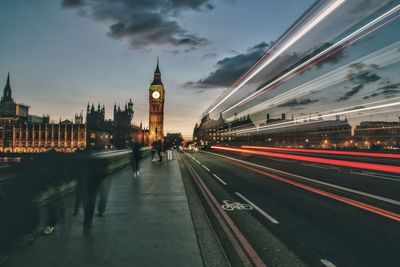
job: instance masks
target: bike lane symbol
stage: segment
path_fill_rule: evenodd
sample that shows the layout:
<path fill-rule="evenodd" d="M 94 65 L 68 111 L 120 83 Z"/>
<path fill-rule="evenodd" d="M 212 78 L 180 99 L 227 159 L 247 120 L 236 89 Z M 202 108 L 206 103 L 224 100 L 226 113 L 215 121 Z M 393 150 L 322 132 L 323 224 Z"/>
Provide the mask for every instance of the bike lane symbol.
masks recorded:
<path fill-rule="evenodd" d="M 245 203 L 244 204 L 239 202 L 235 202 L 229 203 L 229 200 L 223 200 L 224 205 L 223 203 L 221 206 L 222 208 L 227 211 L 242 210 L 251 210 L 254 208 L 250 205 Z"/>

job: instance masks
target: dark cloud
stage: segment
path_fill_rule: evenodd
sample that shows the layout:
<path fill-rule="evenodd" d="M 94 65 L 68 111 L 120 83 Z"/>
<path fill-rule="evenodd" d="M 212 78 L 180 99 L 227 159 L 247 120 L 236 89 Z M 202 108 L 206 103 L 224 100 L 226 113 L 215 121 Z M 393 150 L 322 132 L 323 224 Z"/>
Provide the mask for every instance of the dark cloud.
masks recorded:
<path fill-rule="evenodd" d="M 374 72 L 378 69 L 378 66 L 374 64 L 367 65 L 363 63 L 354 63 L 349 66 L 349 70 L 347 75 L 347 79 L 353 83 L 357 85 L 338 99 L 338 101 L 342 101 L 347 100 L 358 93 L 362 89 L 364 88 L 364 85 L 377 81 L 382 78 Z"/>
<path fill-rule="evenodd" d="M 108 23 L 110 23 L 108 35 L 114 39 L 128 40 L 129 44 L 134 48 L 147 48 L 154 45 L 168 45 L 172 47 L 179 47 L 187 51 L 194 49 L 200 46 L 208 44 L 208 40 L 188 31 L 177 23 L 176 16 L 184 11 L 193 11 L 212 10 L 214 7 L 209 0 L 62 0 L 62 7 L 77 9 L 81 14 L 88 14 L 96 20 Z"/>
<path fill-rule="evenodd" d="M 310 104 L 319 102 L 319 100 L 315 99 L 310 99 L 306 98 L 308 99 L 304 99 L 296 100 L 298 99 L 293 99 L 288 102 L 282 104 L 277 107 L 291 107 L 289 108 L 296 107 L 310 105 Z"/>
<path fill-rule="evenodd" d="M 205 54 L 201 57 L 204 58 L 214 58 L 218 56 L 216 53 L 208 53 L 206 54 Z"/>
<path fill-rule="evenodd" d="M 62 2 L 62 6 L 65 7 L 80 7 L 84 5 L 84 0 L 63 0 Z"/>
<path fill-rule="evenodd" d="M 235 55 L 231 57 L 227 57 L 217 62 L 215 71 L 210 73 L 206 78 L 199 80 L 195 82 L 190 81 L 185 84 L 186 87 L 197 88 L 217 88 L 230 86 L 236 80 L 250 68 L 266 51 L 270 44 L 263 42 L 247 49 L 245 53 Z"/>
<path fill-rule="evenodd" d="M 354 87 L 344 95 L 338 99 L 338 101 L 342 101 L 347 100 L 359 92 L 363 87 L 362 83 L 361 85 L 358 85 Z"/>
<path fill-rule="evenodd" d="M 394 83 L 381 87 L 379 87 L 375 92 L 368 96 L 365 96 L 364 99 L 368 99 L 369 98 L 378 96 L 382 95 L 385 97 L 391 97 L 395 95 L 400 94 L 400 83 Z"/>

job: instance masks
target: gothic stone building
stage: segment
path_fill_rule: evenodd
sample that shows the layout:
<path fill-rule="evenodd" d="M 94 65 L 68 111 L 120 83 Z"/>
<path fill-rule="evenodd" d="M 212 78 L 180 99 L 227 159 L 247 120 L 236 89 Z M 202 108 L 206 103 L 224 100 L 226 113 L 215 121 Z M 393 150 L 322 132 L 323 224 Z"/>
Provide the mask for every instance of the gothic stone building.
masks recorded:
<path fill-rule="evenodd" d="M 0 103 L 0 153 L 33 153 L 53 151 L 64 152 L 72 152 L 85 149 L 86 145 L 86 129 L 85 125 L 81 123 L 75 124 L 68 120 L 55 123 L 50 123 L 49 115 L 41 117 L 29 115 L 29 106 L 15 103 L 12 94 L 9 74 L 7 80 Z"/>

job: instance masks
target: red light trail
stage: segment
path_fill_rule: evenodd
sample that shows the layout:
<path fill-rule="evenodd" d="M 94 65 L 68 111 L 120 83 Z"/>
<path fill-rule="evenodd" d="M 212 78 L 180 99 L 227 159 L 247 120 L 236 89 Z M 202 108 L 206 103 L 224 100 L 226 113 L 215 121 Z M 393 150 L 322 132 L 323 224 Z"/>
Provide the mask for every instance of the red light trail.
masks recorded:
<path fill-rule="evenodd" d="M 368 163 L 342 160 L 321 158 L 315 157 L 297 155 L 277 153 L 273 152 L 268 152 L 253 150 L 237 148 L 222 147 L 216 146 L 211 146 L 212 149 L 221 150 L 251 154 L 255 155 L 268 156 L 272 157 L 303 161 L 323 164 L 354 168 L 365 169 L 370 170 L 387 172 L 394 173 L 400 173 L 400 166 L 395 166 L 379 164 Z"/>
<path fill-rule="evenodd" d="M 372 157 L 389 158 L 396 159 L 400 159 L 400 154 L 381 153 L 367 152 L 344 151 L 330 150 L 307 149 L 287 148 L 273 147 L 255 146 L 247 146 L 245 145 L 240 147 L 247 149 L 249 149 L 271 150 L 293 152 L 310 153 L 326 154 L 333 155 L 344 155 L 353 156 Z"/>
<path fill-rule="evenodd" d="M 330 198 L 343 203 L 371 212 L 390 219 L 400 222 L 400 214 L 399 214 L 373 206 L 369 204 L 355 200 L 332 193 L 300 183 L 296 181 L 286 178 L 261 170 L 239 163 L 236 164 L 253 171 L 264 175 L 274 179 L 303 189 L 314 193 L 320 195 Z"/>

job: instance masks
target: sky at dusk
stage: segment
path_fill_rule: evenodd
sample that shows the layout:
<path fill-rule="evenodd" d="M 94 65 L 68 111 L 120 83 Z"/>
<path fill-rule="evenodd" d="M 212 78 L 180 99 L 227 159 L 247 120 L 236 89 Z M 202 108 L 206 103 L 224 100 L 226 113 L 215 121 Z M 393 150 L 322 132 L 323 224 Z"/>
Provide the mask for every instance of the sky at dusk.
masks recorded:
<path fill-rule="evenodd" d="M 157 56 L 159 56 L 163 82 L 166 90 L 165 123 L 166 132 L 181 132 L 185 135 L 191 135 L 194 125 L 206 108 L 236 79 L 264 53 L 269 43 L 280 36 L 314 1 L 283 0 L 279 1 L 265 0 L 222 0 L 218 1 L 200 0 L 114 0 L 1 0 L 0 5 L 1 14 L 0 19 L 0 72 L 1 90 L 5 84 L 7 72 L 10 71 L 14 100 L 31 106 L 30 113 L 35 115 L 50 114 L 53 120 L 73 118 L 74 114 L 86 109 L 87 102 L 106 104 L 106 118 L 111 118 L 114 102 L 124 105 L 131 97 L 134 102 L 134 124 L 148 124 L 148 89 L 152 78 Z"/>

